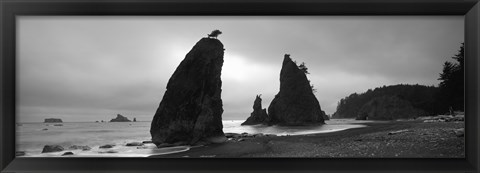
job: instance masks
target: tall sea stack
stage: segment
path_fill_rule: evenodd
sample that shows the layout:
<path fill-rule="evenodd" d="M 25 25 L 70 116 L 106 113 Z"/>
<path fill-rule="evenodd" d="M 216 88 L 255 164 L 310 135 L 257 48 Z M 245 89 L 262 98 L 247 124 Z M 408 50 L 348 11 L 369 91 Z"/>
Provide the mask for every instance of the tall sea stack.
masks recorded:
<path fill-rule="evenodd" d="M 224 60 L 223 61 L 224 49 L 223 45 L 218 39 L 208 38 L 202 38 L 191 50 L 177 68 L 168 82 L 166 91 L 155 114 L 152 122 L 150 131 L 153 141 L 157 146 L 164 143 L 172 144 L 177 143 L 194 144 L 198 142 L 218 142 L 226 138 L 222 130 L 223 126 L 221 117 L 223 112 L 221 96 L 221 88 L 222 84 L 221 77 L 221 72 Z"/>
<path fill-rule="evenodd" d="M 257 95 L 253 106 L 253 112 L 252 112 L 250 117 L 244 122 L 240 125 L 248 125 L 263 124 L 268 122 L 268 116 L 266 110 L 267 109 L 262 109 L 262 100 L 260 97 L 260 95 Z"/>
<path fill-rule="evenodd" d="M 323 114 L 318 101 L 313 93 L 312 89 L 304 71 L 299 68 L 296 63 L 292 61 L 287 53 L 284 58 L 282 68 L 280 74 L 280 90 L 273 100 L 268 108 L 268 115 L 270 119 L 269 124 L 290 125 L 303 125 L 319 123 L 324 123 Z"/>

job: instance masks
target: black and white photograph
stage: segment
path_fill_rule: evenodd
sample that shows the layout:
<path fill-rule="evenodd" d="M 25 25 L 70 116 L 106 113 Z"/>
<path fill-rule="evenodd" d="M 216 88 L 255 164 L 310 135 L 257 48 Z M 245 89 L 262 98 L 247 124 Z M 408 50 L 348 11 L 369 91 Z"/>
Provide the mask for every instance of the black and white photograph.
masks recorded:
<path fill-rule="evenodd" d="M 16 17 L 16 78 L 15 157 L 140 157 L 163 158 L 465 158 L 465 104 L 464 49 L 464 16 L 208 16 L 25 16 Z"/>

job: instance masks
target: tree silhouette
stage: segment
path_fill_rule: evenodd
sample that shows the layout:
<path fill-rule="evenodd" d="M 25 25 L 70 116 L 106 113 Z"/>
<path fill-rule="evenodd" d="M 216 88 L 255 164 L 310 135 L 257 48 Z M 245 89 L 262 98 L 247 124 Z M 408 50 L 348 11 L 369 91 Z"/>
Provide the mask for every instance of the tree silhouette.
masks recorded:
<path fill-rule="evenodd" d="M 308 68 L 306 67 L 304 62 L 303 62 L 298 66 L 300 70 L 301 70 L 306 74 L 311 74 L 308 72 Z"/>
<path fill-rule="evenodd" d="M 213 38 L 217 39 L 218 35 L 219 35 L 223 33 L 221 31 L 217 29 L 217 30 L 212 31 L 209 35 L 208 33 L 208 38 Z"/>
<path fill-rule="evenodd" d="M 444 63 L 442 72 L 438 80 L 441 80 L 439 87 L 441 91 L 439 94 L 438 98 L 440 102 L 439 105 L 445 108 L 445 109 L 464 110 L 464 43 L 462 43 L 458 52 L 452 59 L 458 61 L 453 63 L 448 61 Z"/>

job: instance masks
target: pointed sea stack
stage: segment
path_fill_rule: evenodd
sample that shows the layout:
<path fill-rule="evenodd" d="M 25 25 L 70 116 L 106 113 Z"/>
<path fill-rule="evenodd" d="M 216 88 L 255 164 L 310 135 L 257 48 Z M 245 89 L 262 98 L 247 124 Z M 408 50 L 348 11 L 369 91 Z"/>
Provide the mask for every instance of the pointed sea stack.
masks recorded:
<path fill-rule="evenodd" d="M 262 103 L 261 105 L 262 99 L 259 97 L 262 95 L 257 95 L 253 106 L 253 112 L 252 112 L 250 117 L 244 122 L 240 125 L 253 125 L 267 123 L 268 121 L 268 116 L 266 110 L 267 109 L 262 109 Z"/>
<path fill-rule="evenodd" d="M 298 67 L 296 63 L 292 61 L 288 54 L 286 54 L 283 63 L 280 75 L 280 90 L 279 92 L 272 101 L 268 109 L 268 114 L 270 119 L 269 124 L 271 125 L 275 124 L 282 125 L 305 125 L 318 123 L 323 124 L 324 122 L 322 111 L 319 103 L 312 91 L 310 84 L 304 72 Z"/>
<path fill-rule="evenodd" d="M 193 144 L 199 142 L 221 142 L 226 139 L 222 130 L 223 126 L 221 117 L 223 112 L 221 96 L 221 88 L 222 84 L 221 77 L 221 72 L 224 60 L 223 61 L 224 49 L 223 45 L 218 39 L 208 38 L 202 38 L 191 50 L 177 68 L 168 82 L 166 91 L 155 114 L 152 122 L 150 131 L 152 138 L 152 142 L 158 145 L 168 143 L 166 144 L 180 143 Z"/>

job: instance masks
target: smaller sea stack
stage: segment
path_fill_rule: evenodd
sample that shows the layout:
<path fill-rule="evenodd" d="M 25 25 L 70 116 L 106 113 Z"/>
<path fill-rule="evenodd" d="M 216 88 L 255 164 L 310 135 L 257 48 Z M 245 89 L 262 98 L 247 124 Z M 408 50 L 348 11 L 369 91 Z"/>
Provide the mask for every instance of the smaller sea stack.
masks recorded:
<path fill-rule="evenodd" d="M 253 112 L 252 112 L 250 117 L 244 122 L 240 125 L 253 125 L 267 123 L 268 121 L 268 117 L 266 109 L 262 109 L 262 103 L 261 95 L 257 95 L 253 106 Z"/>

